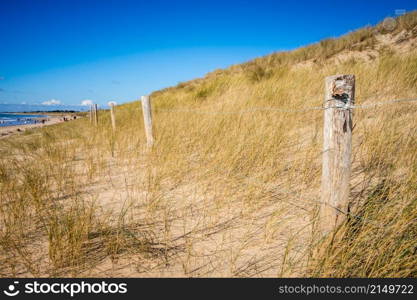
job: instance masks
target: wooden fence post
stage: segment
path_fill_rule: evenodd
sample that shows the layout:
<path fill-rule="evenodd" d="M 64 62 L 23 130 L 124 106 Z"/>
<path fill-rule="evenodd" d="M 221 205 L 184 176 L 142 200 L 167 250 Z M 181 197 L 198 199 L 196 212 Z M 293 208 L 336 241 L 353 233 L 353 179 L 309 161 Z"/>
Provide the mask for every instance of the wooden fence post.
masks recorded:
<path fill-rule="evenodd" d="M 115 112 L 114 103 L 112 103 L 114 102 L 110 103 L 110 108 L 111 118 L 112 128 L 115 133 L 116 129 L 116 125 Z"/>
<path fill-rule="evenodd" d="M 323 142 L 322 180 L 321 191 L 321 205 L 320 210 L 319 229 L 321 234 L 326 235 L 332 231 L 343 222 L 348 211 L 348 202 L 350 187 L 349 188 L 351 169 L 352 127 L 352 112 L 350 106 L 354 105 L 355 91 L 355 75 L 335 75 L 325 78 L 324 123 Z"/>
<path fill-rule="evenodd" d="M 94 114 L 95 126 L 99 125 L 98 124 L 98 111 L 97 104 L 94 104 Z"/>
<path fill-rule="evenodd" d="M 93 106 L 91 103 L 90 108 L 89 116 L 90 120 L 90 124 L 93 124 Z"/>
<path fill-rule="evenodd" d="M 152 119 L 151 106 L 150 97 L 148 96 L 142 96 L 141 98 L 143 115 L 144 121 L 145 130 L 147 141 L 147 145 L 148 147 L 152 147 L 154 143 L 153 133 L 152 128 Z"/>

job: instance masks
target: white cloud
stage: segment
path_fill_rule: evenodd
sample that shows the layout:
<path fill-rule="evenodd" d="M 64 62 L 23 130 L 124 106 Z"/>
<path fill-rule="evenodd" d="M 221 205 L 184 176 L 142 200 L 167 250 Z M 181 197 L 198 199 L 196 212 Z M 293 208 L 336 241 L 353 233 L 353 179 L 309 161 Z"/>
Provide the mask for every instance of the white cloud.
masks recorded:
<path fill-rule="evenodd" d="M 24 102 L 22 102 L 20 103 L 24 105 L 28 103 L 26 101 L 22 101 Z"/>
<path fill-rule="evenodd" d="M 60 100 L 52 99 L 51 100 L 45 101 L 40 104 L 45 105 L 60 105 L 61 103 L 61 101 Z"/>
<path fill-rule="evenodd" d="M 108 106 L 114 105 L 115 107 L 117 104 L 117 102 L 113 101 L 109 101 L 108 104 Z"/>
<path fill-rule="evenodd" d="M 93 104 L 93 100 L 86 99 L 82 101 L 81 104 L 81 105 L 86 106 L 94 105 Z"/>

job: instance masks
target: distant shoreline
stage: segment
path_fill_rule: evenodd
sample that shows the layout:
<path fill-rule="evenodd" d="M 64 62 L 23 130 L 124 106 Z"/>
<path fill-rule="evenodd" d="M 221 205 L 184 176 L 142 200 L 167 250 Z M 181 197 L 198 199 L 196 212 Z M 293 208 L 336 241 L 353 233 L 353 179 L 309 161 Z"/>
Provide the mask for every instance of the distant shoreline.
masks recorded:
<path fill-rule="evenodd" d="M 50 116 L 46 114 L 32 113 L 29 114 L 25 113 L 0 113 L 0 127 L 8 127 L 16 125 L 16 126 L 23 125 L 32 124 L 40 122 L 45 123 L 49 117 Z"/>
<path fill-rule="evenodd" d="M 29 129 L 40 128 L 46 126 L 57 124 L 62 122 L 74 120 L 75 114 L 77 119 L 80 118 L 80 115 L 76 115 L 76 113 L 63 112 L 57 113 L 59 112 L 52 112 L 52 114 L 48 112 L 48 115 L 41 117 L 33 118 L 39 122 L 34 123 L 17 125 L 3 126 L 0 127 L 0 139 L 12 136 L 13 135 L 21 133 Z M 22 113 L 9 113 L 12 114 L 34 114 L 34 112 L 28 113 Z M 7 112 L 2 114 L 8 114 Z"/>
<path fill-rule="evenodd" d="M 13 112 L 0 112 L 0 114 L 42 114 L 59 113 L 80 113 L 83 111 L 67 110 L 54 110 L 50 111 L 31 111 Z"/>

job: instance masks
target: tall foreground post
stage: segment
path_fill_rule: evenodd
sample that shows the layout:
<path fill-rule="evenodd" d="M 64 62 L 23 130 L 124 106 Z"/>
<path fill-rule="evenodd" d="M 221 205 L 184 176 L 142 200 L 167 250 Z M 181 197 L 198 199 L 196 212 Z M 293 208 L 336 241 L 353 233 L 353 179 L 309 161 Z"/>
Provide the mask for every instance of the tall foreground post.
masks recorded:
<path fill-rule="evenodd" d="M 115 104 L 113 102 L 111 103 L 110 104 L 110 108 L 111 118 L 111 122 L 113 131 L 117 130 L 116 129 L 116 125 L 115 112 L 115 107 L 114 109 Z"/>
<path fill-rule="evenodd" d="M 349 186 L 351 170 L 352 127 L 352 111 L 350 106 L 354 105 L 355 89 L 355 79 L 354 75 L 336 75 L 325 78 L 325 85 L 323 152 L 322 171 L 321 202 L 319 225 L 319 229 L 324 236 L 333 230 L 342 223 L 346 216 L 348 209 Z"/>
<path fill-rule="evenodd" d="M 98 111 L 97 104 L 94 104 L 94 118 L 95 126 L 99 125 L 98 124 Z"/>
<path fill-rule="evenodd" d="M 154 143 L 153 133 L 152 126 L 152 119 L 151 106 L 150 97 L 148 96 L 142 96 L 141 99 L 142 107 L 144 122 L 145 130 L 147 141 L 147 143 L 148 147 L 152 147 Z"/>

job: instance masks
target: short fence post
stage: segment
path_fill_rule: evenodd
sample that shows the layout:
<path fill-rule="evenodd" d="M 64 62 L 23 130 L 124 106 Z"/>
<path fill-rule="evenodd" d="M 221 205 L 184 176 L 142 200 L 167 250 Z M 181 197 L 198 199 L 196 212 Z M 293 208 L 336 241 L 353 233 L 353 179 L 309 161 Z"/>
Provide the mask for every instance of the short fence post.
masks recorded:
<path fill-rule="evenodd" d="M 145 130 L 147 141 L 147 145 L 148 147 L 152 147 L 154 143 L 153 133 L 152 128 L 152 119 L 151 106 L 150 97 L 148 96 L 142 96 L 141 98 L 143 115 L 144 121 Z"/>
<path fill-rule="evenodd" d="M 111 118 L 112 128 L 115 133 L 116 128 L 116 124 L 115 113 L 114 103 L 110 103 L 110 108 Z"/>
<path fill-rule="evenodd" d="M 98 124 L 98 110 L 97 106 L 99 105 L 95 104 L 94 105 L 94 112 L 95 122 L 95 126 L 99 125 Z"/>
<path fill-rule="evenodd" d="M 90 109 L 89 114 L 90 124 L 93 124 L 93 105 L 90 105 Z"/>
<path fill-rule="evenodd" d="M 332 231 L 345 220 L 348 209 L 349 187 L 351 168 L 352 128 L 352 115 L 351 106 L 354 105 L 355 91 L 355 75 L 336 75 L 325 78 L 324 122 L 323 139 L 322 183 L 321 188 L 321 201 L 319 225 L 320 234 L 326 235 Z"/>

